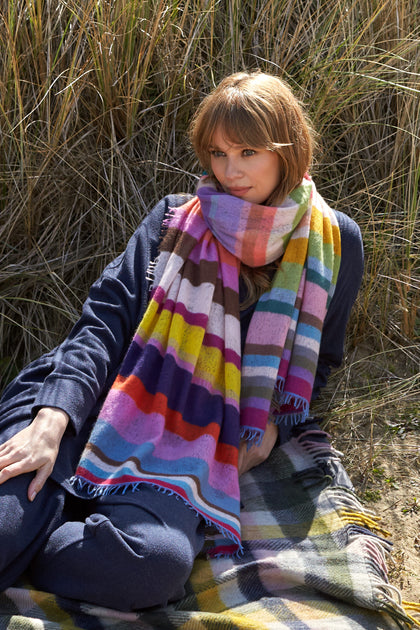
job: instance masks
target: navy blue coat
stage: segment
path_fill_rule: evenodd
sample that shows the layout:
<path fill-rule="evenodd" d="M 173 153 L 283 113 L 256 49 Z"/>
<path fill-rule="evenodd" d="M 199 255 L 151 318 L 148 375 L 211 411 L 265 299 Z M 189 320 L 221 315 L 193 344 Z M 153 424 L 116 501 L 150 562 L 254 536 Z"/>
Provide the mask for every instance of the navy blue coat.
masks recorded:
<path fill-rule="evenodd" d="M 147 306 L 149 295 L 149 285 L 146 279 L 146 271 L 150 261 L 157 256 L 163 219 L 169 207 L 179 206 L 188 197 L 180 195 L 169 195 L 159 202 L 133 234 L 124 252 L 106 267 L 100 278 L 92 285 L 80 318 L 64 341 L 59 346 L 28 365 L 6 388 L 0 402 L 0 444 L 28 425 L 41 407 L 47 406 L 61 408 L 69 414 L 71 420 L 63 438 L 52 476 L 54 480 L 71 490 L 67 480 L 73 473 L 104 399 L 115 379 L 120 365 L 137 326 Z M 363 269 L 363 249 L 360 231 L 356 223 L 346 215 L 337 212 L 342 244 L 342 259 L 336 289 L 325 319 L 313 395 L 314 400 L 326 382 L 332 367 L 338 367 L 342 361 L 346 324 L 360 285 Z M 253 310 L 253 306 L 241 314 L 241 335 L 244 340 Z"/>

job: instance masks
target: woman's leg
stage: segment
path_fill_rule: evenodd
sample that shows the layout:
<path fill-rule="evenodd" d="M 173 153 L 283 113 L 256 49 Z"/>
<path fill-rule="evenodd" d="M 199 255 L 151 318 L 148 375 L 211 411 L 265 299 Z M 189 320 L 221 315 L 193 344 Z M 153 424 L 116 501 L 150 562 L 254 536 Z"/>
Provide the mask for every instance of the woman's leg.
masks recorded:
<path fill-rule="evenodd" d="M 33 557 L 55 529 L 62 523 L 62 513 L 64 504 L 65 492 L 60 486 L 50 479 L 45 483 L 44 487 L 33 502 L 29 501 L 27 497 L 28 486 L 33 476 L 32 472 L 12 478 L 0 486 L 0 591 L 4 590 L 13 584 L 24 572 L 28 567 Z"/>
<path fill-rule="evenodd" d="M 204 541 L 203 520 L 184 504 L 182 499 L 162 493 L 151 487 L 144 485 L 139 490 L 121 495 L 112 495 L 95 501 L 95 511 L 82 522 L 66 522 L 53 533 L 31 567 L 33 583 L 38 587 L 65 597 L 126 611 L 147 608 L 181 598 L 184 594 L 184 585 L 190 575 L 195 557 L 201 549 Z"/>

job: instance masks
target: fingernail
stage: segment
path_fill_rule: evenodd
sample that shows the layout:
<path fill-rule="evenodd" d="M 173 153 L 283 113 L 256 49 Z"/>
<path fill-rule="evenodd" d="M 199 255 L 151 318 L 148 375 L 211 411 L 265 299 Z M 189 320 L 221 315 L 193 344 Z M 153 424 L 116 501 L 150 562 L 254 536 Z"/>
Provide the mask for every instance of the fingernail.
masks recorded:
<path fill-rule="evenodd" d="M 36 497 L 37 493 L 36 491 L 33 491 L 30 496 L 29 499 L 31 502 L 34 501 L 35 497 Z"/>

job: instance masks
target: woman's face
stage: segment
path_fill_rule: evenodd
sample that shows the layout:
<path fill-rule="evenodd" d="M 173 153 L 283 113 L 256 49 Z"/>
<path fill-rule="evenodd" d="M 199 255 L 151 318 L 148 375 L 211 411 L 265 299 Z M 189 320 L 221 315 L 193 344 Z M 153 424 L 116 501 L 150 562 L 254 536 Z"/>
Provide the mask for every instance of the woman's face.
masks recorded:
<path fill-rule="evenodd" d="M 216 128 L 209 151 L 212 171 L 225 192 L 249 202 L 259 204 L 265 203 L 280 183 L 280 159 L 277 153 L 264 149 L 245 146 L 232 143 L 225 138 L 220 128 Z"/>

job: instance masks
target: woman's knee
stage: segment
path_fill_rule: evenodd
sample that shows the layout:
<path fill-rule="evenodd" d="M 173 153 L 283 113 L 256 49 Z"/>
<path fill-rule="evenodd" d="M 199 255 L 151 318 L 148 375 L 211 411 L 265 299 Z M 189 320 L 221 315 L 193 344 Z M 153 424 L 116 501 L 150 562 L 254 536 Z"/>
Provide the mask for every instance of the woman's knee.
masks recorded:
<path fill-rule="evenodd" d="M 164 605 L 169 601 L 180 599 L 184 594 L 184 586 L 191 573 L 195 558 L 202 548 L 204 541 L 204 521 L 180 499 L 172 495 L 163 494 L 147 486 L 139 493 L 115 497 L 102 503 L 101 512 L 107 514 L 113 526 L 118 532 L 124 542 L 130 549 L 130 560 L 121 566 L 131 603 L 128 609 L 144 608 L 157 605 Z"/>
<path fill-rule="evenodd" d="M 170 533 L 165 525 L 147 525 L 138 523 L 137 532 L 118 529 L 108 518 L 101 514 L 93 514 L 84 522 L 69 522 L 62 525 L 51 537 L 32 565 L 32 578 L 36 586 L 61 596 L 84 601 L 111 608 L 128 611 L 159 605 L 166 605 L 168 601 L 179 599 L 184 595 L 184 586 L 191 572 L 196 553 L 196 547 L 182 530 L 172 528 Z"/>
<path fill-rule="evenodd" d="M 182 598 L 185 592 L 184 587 L 191 573 L 195 558 L 202 546 L 204 538 L 203 529 L 200 523 L 200 519 L 193 515 L 196 522 L 196 528 L 184 529 L 182 521 L 178 527 L 162 522 L 136 522 L 135 527 L 125 531 L 117 530 L 113 524 L 102 521 L 99 535 L 103 548 L 108 551 L 110 563 L 118 573 L 115 577 L 115 583 L 121 584 L 120 601 L 115 603 L 117 608 L 128 610 L 142 609 L 158 605 L 165 605 L 169 602 Z"/>
<path fill-rule="evenodd" d="M 158 603 L 165 606 L 168 602 L 182 598 L 184 594 L 184 587 L 191 573 L 197 552 L 194 543 L 182 529 L 171 528 L 170 534 L 167 530 L 149 531 L 144 541 L 145 550 L 144 575 L 144 583 L 147 587 L 147 606 L 152 606 Z"/>

